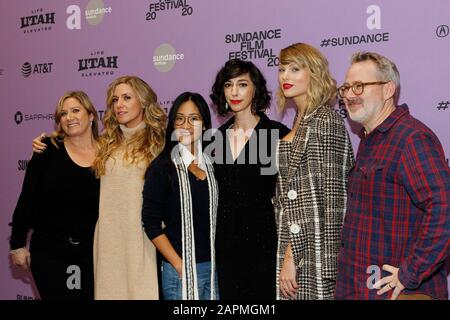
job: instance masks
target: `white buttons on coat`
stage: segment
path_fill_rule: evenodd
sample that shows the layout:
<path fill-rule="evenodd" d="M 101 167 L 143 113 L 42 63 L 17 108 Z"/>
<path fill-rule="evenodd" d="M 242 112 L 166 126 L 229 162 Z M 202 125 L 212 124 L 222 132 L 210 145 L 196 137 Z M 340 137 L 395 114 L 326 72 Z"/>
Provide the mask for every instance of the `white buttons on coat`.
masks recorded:
<path fill-rule="evenodd" d="M 300 232 L 300 228 L 298 224 L 292 223 L 294 224 L 291 224 L 290 228 L 290 232 L 294 234 L 296 234 Z"/>
<path fill-rule="evenodd" d="M 297 192 L 295 190 L 292 190 L 288 191 L 287 195 L 290 200 L 293 200 L 297 198 Z"/>

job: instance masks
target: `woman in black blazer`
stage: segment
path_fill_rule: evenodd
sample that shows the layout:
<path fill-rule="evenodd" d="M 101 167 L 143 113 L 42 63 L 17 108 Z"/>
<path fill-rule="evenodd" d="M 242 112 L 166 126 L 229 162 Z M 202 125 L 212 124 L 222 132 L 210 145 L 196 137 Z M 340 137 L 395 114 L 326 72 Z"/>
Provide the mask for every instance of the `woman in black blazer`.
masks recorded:
<path fill-rule="evenodd" d="M 219 114 L 225 115 L 230 113 L 234 116 L 218 129 L 214 142 L 215 151 L 214 155 L 215 171 L 220 193 L 217 220 L 217 229 L 216 244 L 219 287 L 221 299 L 275 299 L 276 233 L 274 210 L 271 200 L 275 193 L 276 175 L 275 150 L 278 139 L 288 133 L 289 129 L 281 123 L 269 119 L 263 112 L 269 107 L 271 99 L 266 87 L 266 81 L 258 68 L 251 62 L 235 59 L 227 62 L 217 75 L 210 97 L 217 108 Z"/>

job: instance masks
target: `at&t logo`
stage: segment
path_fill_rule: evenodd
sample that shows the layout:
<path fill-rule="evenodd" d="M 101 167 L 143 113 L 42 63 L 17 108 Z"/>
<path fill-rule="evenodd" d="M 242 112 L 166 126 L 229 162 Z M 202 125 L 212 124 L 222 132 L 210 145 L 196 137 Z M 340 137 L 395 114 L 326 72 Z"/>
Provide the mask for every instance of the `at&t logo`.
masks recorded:
<path fill-rule="evenodd" d="M 52 62 L 48 63 L 39 63 L 34 65 L 34 67 L 30 62 L 26 62 L 22 65 L 21 70 L 22 74 L 24 77 L 28 77 L 33 74 L 44 74 L 51 73 L 52 71 L 52 67 L 53 63 Z"/>

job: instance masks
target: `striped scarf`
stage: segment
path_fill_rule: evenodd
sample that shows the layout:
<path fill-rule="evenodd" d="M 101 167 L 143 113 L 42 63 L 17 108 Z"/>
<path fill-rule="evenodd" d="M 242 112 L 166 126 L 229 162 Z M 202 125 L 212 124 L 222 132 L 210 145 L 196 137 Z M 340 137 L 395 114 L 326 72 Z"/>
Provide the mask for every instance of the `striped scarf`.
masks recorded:
<path fill-rule="evenodd" d="M 180 198 L 182 221 L 182 249 L 183 271 L 182 278 L 182 300 L 199 300 L 197 279 L 195 245 L 191 191 L 187 167 L 182 160 L 179 152 L 172 152 L 172 159 L 176 168 L 179 181 L 180 191 Z M 210 239 L 211 255 L 211 273 L 210 277 L 211 283 L 211 300 L 216 300 L 215 284 L 215 252 L 214 245 L 215 241 L 216 219 L 218 200 L 218 189 L 214 174 L 213 165 L 207 156 L 201 153 L 207 169 L 206 172 L 208 185 L 209 195 Z"/>

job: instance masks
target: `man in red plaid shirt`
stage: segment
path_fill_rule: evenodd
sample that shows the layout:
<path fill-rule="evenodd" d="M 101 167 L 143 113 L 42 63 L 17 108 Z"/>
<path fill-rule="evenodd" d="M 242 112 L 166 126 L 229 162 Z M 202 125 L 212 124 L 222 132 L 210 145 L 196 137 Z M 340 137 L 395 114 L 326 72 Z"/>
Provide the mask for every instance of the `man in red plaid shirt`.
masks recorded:
<path fill-rule="evenodd" d="M 339 89 L 340 96 L 344 99 L 350 118 L 364 127 L 354 167 L 349 174 L 347 209 L 342 232 L 342 245 L 338 259 L 338 271 L 335 299 L 448 299 L 446 266 L 445 262 L 449 247 L 450 219 L 450 173 L 441 144 L 435 134 L 421 122 L 411 116 L 406 105 L 396 106 L 400 82 L 399 73 L 394 63 L 379 54 L 367 52 L 354 54 L 344 84 Z"/>

